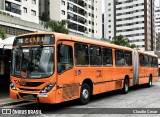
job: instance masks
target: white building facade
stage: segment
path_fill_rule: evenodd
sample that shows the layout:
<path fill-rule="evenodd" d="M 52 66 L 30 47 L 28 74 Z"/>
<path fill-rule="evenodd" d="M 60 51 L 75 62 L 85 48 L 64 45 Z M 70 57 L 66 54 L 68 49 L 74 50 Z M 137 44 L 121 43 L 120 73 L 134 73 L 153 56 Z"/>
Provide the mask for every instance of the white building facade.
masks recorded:
<path fill-rule="evenodd" d="M 0 10 L 1 12 L 5 12 L 5 13 L 14 17 L 20 18 L 22 20 L 30 22 L 37 23 L 38 25 L 39 21 L 39 0 L 0 0 Z"/>
<path fill-rule="evenodd" d="M 68 27 L 70 31 L 71 34 L 80 35 L 89 37 L 94 38 L 102 38 L 102 1 L 100 0 L 45 0 L 45 3 L 44 2 L 43 0 L 40 0 L 40 3 L 47 4 L 40 7 L 41 11 L 40 9 L 41 15 L 43 12 L 47 12 L 51 20 L 59 20 L 57 21 L 65 20 L 69 20 L 70 23 L 69 23 Z M 48 3 L 48 7 L 47 5 Z"/>
<path fill-rule="evenodd" d="M 155 7 L 155 30 L 156 34 L 160 33 L 160 7 Z"/>
<path fill-rule="evenodd" d="M 106 30 L 106 38 L 108 38 L 109 39 L 114 37 L 115 36 L 122 35 L 128 38 L 131 44 L 136 44 L 136 45 L 139 49 L 149 51 L 153 51 L 155 48 L 155 42 L 154 15 L 154 0 L 106 0 L 106 11 L 105 9 L 106 15 L 106 22 L 105 26 Z"/>

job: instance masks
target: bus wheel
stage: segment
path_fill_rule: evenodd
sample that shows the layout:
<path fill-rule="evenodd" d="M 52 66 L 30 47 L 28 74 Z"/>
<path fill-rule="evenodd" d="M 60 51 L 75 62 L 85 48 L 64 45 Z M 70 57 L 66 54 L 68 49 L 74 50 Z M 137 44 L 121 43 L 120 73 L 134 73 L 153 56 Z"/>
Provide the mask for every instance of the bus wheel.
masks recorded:
<path fill-rule="evenodd" d="M 152 77 L 150 76 L 149 78 L 148 87 L 151 87 L 152 85 Z"/>
<path fill-rule="evenodd" d="M 80 95 L 80 103 L 84 105 L 88 103 L 90 99 L 91 95 L 91 90 L 88 84 L 84 83 L 85 84 L 82 84 Z"/>
<path fill-rule="evenodd" d="M 125 78 L 123 87 L 122 92 L 123 94 L 127 94 L 129 89 L 129 82 L 127 78 L 126 80 Z"/>

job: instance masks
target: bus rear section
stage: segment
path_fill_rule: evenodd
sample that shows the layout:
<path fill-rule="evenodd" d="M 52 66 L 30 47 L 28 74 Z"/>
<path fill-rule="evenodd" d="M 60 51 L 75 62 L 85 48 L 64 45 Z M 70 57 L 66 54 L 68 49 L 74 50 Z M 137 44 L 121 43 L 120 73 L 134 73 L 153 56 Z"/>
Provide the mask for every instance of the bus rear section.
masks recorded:
<path fill-rule="evenodd" d="M 134 85 L 147 84 L 151 87 L 153 82 L 159 81 L 158 80 L 158 57 L 155 55 L 154 55 L 144 52 L 138 50 L 134 50 L 134 57 L 135 55 L 134 64 Z"/>

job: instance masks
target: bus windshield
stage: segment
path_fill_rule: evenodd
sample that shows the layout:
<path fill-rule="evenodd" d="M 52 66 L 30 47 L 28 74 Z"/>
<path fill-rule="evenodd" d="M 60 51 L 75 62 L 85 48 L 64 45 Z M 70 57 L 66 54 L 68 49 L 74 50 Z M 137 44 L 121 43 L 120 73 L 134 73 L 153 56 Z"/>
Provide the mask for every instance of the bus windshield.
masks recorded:
<path fill-rule="evenodd" d="M 25 48 L 17 48 L 13 49 L 12 67 L 12 75 L 16 77 L 23 78 L 34 78 L 32 79 L 39 78 L 44 78 L 48 77 L 52 75 L 54 71 L 54 47 L 43 47 L 39 46 L 41 47 Z"/>

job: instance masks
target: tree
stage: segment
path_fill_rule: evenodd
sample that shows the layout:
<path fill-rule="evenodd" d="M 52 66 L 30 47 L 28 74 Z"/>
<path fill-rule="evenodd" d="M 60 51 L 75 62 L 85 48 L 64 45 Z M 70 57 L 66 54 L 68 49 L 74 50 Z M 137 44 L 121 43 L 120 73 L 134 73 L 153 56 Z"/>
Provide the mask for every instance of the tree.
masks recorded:
<path fill-rule="evenodd" d="M 47 12 L 43 12 L 42 15 L 41 17 L 40 15 L 40 19 L 45 22 L 46 22 L 50 21 L 49 14 Z"/>
<path fill-rule="evenodd" d="M 6 33 L 1 27 L 0 30 L 0 39 L 1 37 L 3 41 L 7 36 L 6 37 Z"/>
<path fill-rule="evenodd" d="M 118 45 L 132 48 L 136 48 L 136 45 L 135 44 L 131 44 L 129 43 L 129 39 L 123 36 L 124 35 L 121 35 L 117 36 L 113 37 L 113 38 L 111 42 L 113 44 L 114 44 Z"/>
<path fill-rule="evenodd" d="M 128 47 L 132 48 L 136 48 L 136 45 L 134 44 L 132 44 Z"/>
<path fill-rule="evenodd" d="M 129 39 L 121 35 L 117 36 L 113 37 L 113 38 L 111 42 L 113 44 L 124 46 L 129 47 L 130 46 L 129 41 Z"/>
<path fill-rule="evenodd" d="M 156 39 L 156 51 L 160 51 L 160 33 L 158 33 Z"/>
<path fill-rule="evenodd" d="M 45 28 L 48 28 L 46 29 L 50 28 L 52 32 L 56 32 L 60 33 L 69 34 L 69 31 L 66 27 L 66 25 L 70 22 L 68 20 L 64 20 L 60 21 L 50 20 L 50 21 L 46 23 Z"/>

